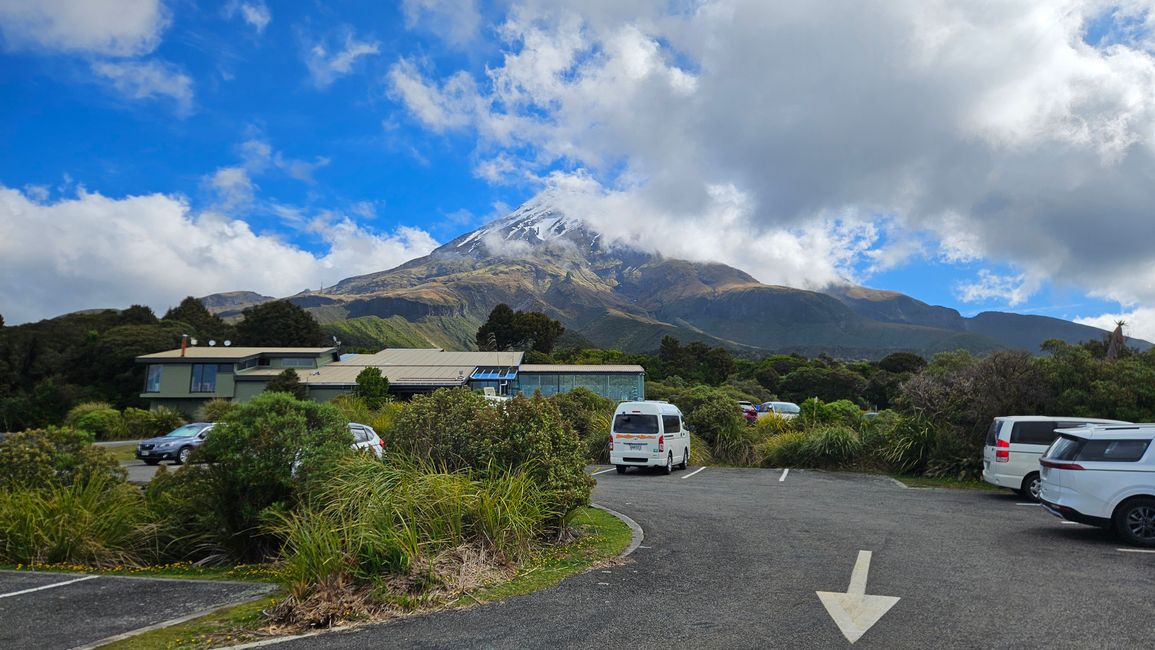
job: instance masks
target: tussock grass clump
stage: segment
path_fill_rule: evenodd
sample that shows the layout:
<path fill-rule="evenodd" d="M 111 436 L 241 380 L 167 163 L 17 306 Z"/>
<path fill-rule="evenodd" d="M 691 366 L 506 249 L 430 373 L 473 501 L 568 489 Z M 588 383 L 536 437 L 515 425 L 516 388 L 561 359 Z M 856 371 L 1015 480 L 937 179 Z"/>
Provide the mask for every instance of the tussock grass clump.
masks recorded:
<path fill-rule="evenodd" d="M 0 493 L 0 561 L 9 564 L 54 564 L 59 563 L 105 567 L 139 564 L 152 539 L 153 528 L 144 498 L 135 487 L 98 475 L 71 484 L 38 489 L 24 488 Z"/>
<path fill-rule="evenodd" d="M 551 508 L 552 501 L 527 471 L 491 467 L 487 471 L 447 470 L 428 461 L 393 455 L 382 461 L 365 457 L 348 458 L 310 494 L 310 504 L 296 513 L 276 515 L 274 529 L 283 539 L 283 577 L 292 597 L 274 613 L 279 622 L 317 626 L 333 624 L 332 608 L 322 603 L 362 603 L 345 616 L 369 615 L 382 599 L 397 607 L 461 594 L 504 575 L 514 563 L 525 557 L 564 515 Z M 381 598 L 367 598 L 370 592 Z"/>

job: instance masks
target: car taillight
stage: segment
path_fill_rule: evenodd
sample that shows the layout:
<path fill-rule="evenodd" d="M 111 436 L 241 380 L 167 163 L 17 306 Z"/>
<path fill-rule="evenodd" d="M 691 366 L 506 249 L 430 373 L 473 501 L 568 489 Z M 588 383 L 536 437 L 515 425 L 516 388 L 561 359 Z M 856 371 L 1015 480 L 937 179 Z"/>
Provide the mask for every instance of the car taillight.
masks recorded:
<path fill-rule="evenodd" d="M 660 452 L 664 451 L 664 436 L 660 435 L 658 439 L 658 451 Z"/>
<path fill-rule="evenodd" d="M 381 449 L 384 450 L 385 447 L 383 439 L 378 438 L 378 442 Z"/>
<path fill-rule="evenodd" d="M 1085 470 L 1084 466 L 1074 463 L 1058 462 L 1044 459 L 1040 459 L 1040 463 L 1042 466 L 1054 469 L 1069 470 Z"/>
<path fill-rule="evenodd" d="M 1010 445 L 1009 441 L 1000 439 L 996 441 L 996 448 L 995 456 L 996 462 L 1009 462 L 1009 449 Z"/>
<path fill-rule="evenodd" d="M 614 449 L 614 439 L 612 435 L 611 435 L 609 439 L 609 451 L 613 451 Z"/>

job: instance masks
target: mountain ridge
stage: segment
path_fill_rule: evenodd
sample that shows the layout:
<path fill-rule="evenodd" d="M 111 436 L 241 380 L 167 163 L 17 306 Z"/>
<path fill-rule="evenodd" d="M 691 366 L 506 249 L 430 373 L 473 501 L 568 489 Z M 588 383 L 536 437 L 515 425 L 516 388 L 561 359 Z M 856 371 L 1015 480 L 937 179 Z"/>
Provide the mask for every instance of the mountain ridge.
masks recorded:
<path fill-rule="evenodd" d="M 425 255 L 391 269 L 346 278 L 321 292 L 306 291 L 287 298 L 314 313 L 326 328 L 369 345 L 432 345 L 473 349 L 472 334 L 496 304 L 505 303 L 516 309 L 542 311 L 594 345 L 633 351 L 655 351 L 663 335 L 718 345 L 742 353 L 795 352 L 875 359 L 898 350 L 927 354 L 961 348 L 981 352 L 1014 346 L 1038 353 L 1040 344 L 1050 337 L 1075 342 L 1106 336 L 1103 330 L 1058 319 L 1001 312 L 985 312 L 969 319 L 953 309 L 931 305 L 901 293 L 847 285 L 816 291 L 764 284 L 740 269 L 719 263 L 683 261 L 609 242 L 579 219 L 563 214 L 546 195 L 529 201 L 504 217 L 454 239 Z M 234 315 L 257 299 L 268 298 L 255 293 L 233 292 L 205 297 L 206 307 L 223 315 Z M 1146 341 L 1130 340 L 1139 347 L 1151 347 Z"/>

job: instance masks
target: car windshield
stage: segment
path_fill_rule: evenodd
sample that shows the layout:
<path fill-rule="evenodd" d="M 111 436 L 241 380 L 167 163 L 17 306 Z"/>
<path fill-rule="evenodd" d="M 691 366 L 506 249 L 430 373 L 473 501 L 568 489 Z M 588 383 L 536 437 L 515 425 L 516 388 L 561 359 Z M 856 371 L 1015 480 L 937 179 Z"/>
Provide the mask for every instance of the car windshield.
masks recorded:
<path fill-rule="evenodd" d="M 176 437 L 180 438 L 196 436 L 205 427 L 198 425 L 190 425 L 192 424 L 182 426 L 166 434 L 165 437 Z"/>
<path fill-rule="evenodd" d="M 656 415 L 629 414 L 617 414 L 614 419 L 613 431 L 617 433 L 631 433 L 654 434 L 658 433 L 658 419 Z"/>

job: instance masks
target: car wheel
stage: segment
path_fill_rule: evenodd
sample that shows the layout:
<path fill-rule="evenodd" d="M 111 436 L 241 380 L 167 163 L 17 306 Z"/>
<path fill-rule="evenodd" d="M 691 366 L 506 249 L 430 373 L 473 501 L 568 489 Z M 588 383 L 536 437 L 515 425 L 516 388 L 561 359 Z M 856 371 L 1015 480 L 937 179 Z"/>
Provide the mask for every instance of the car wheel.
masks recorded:
<path fill-rule="evenodd" d="M 1155 547 L 1155 499 L 1149 498 L 1138 498 L 1127 501 L 1117 509 L 1113 518 L 1116 531 L 1124 540 L 1131 544 L 1146 547 Z"/>
<path fill-rule="evenodd" d="M 1021 488 L 1019 492 L 1022 497 L 1033 502 L 1039 502 L 1041 491 L 1041 479 L 1039 473 L 1034 472 L 1027 475 L 1024 479 Z"/>
<path fill-rule="evenodd" d="M 667 457 L 667 461 L 663 469 L 663 473 L 667 475 L 672 474 L 674 466 L 673 460 L 672 451 L 668 453 Z"/>
<path fill-rule="evenodd" d="M 182 447 L 178 452 L 176 457 L 175 464 L 180 465 L 184 464 L 188 462 L 192 451 L 191 447 Z"/>
<path fill-rule="evenodd" d="M 680 465 L 680 469 L 684 470 L 688 469 L 688 448 L 684 452 L 682 461 Z"/>
<path fill-rule="evenodd" d="M 621 465 L 616 465 L 615 468 L 618 474 L 622 474 L 626 473 L 627 469 L 627 466 Z"/>
<path fill-rule="evenodd" d="M 149 466 L 154 466 L 158 465 L 160 461 L 158 460 L 143 460 L 144 463 Z"/>

